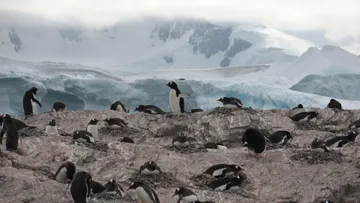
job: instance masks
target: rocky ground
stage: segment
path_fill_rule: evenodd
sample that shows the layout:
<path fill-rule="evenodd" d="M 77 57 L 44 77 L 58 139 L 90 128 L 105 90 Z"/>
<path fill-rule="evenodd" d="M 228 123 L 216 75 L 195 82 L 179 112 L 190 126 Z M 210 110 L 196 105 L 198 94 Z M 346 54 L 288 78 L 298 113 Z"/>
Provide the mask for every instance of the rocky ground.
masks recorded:
<path fill-rule="evenodd" d="M 20 133 L 22 137 L 19 152 L 6 152 L 4 143 L 0 149 L 0 191 L 1 203 L 63 203 L 72 202 L 71 194 L 63 195 L 67 185 L 56 182 L 51 177 L 61 163 L 68 160 L 76 163 L 78 170 L 90 172 L 94 180 L 103 183 L 113 178 L 120 182 L 123 188 L 127 188 L 130 180 L 139 179 L 138 168 L 149 159 L 155 161 L 165 173 L 162 177 L 149 178 L 145 180 L 157 193 L 162 203 L 177 202 L 172 196 L 177 186 L 186 186 L 193 190 L 202 201 L 211 200 L 220 203 L 283 203 L 287 202 L 314 203 L 326 199 L 336 202 L 349 203 L 360 202 L 359 159 L 359 144 L 355 142 L 337 150 L 327 153 L 310 150 L 310 143 L 315 137 L 324 138 L 347 133 L 349 124 L 360 118 L 360 110 L 346 110 L 337 112 L 330 109 L 318 110 L 320 114 L 314 120 L 296 123 L 289 119 L 289 110 L 244 110 L 232 111 L 217 109 L 210 112 L 202 112 L 177 116 L 164 115 L 128 114 L 112 111 L 69 111 L 62 113 L 61 118 L 55 118 L 61 131 L 71 133 L 75 130 L 84 130 L 91 118 L 104 119 L 108 117 L 119 117 L 129 123 L 127 127 L 122 129 L 112 129 L 104 126 L 103 122 L 98 123 L 103 140 L 93 145 L 74 145 L 71 137 L 61 136 L 45 136 L 44 130 L 47 123 L 55 117 L 49 113 L 40 114 L 29 118 L 25 121 L 28 125 L 37 126 L 39 129 L 23 129 Z M 240 192 L 215 192 L 205 186 L 198 175 L 210 166 L 218 163 L 235 163 L 243 167 L 248 180 Z M 268 147 L 263 158 L 251 157 L 240 142 L 243 131 L 249 126 L 258 128 L 269 133 L 279 130 L 288 130 L 295 136 L 290 145 L 282 148 Z M 179 134 L 185 134 L 196 139 L 199 146 L 186 150 L 177 150 L 170 146 L 173 137 Z M 125 203 L 136 202 L 135 194 L 129 193 L 123 197 L 113 196 L 103 196 L 91 199 L 90 203 L 94 202 Z M 227 141 L 229 149 L 207 152 L 201 146 L 205 141 Z M 136 144 L 119 142 L 123 136 L 132 137 Z"/>

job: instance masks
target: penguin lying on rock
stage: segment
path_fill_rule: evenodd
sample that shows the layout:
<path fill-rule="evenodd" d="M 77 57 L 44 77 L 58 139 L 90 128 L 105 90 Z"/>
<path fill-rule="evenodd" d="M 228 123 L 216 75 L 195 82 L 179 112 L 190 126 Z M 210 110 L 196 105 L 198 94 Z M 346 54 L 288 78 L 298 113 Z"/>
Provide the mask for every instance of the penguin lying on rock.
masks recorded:
<path fill-rule="evenodd" d="M 208 142 L 204 144 L 204 147 L 209 151 L 216 149 L 227 149 L 227 147 L 221 143 L 209 142 Z"/>
<path fill-rule="evenodd" d="M 280 130 L 282 131 L 276 131 L 269 136 L 268 135 L 268 139 L 272 144 L 281 145 L 286 145 L 292 138 L 292 136 L 290 132 L 288 131 L 284 131 Z"/>
<path fill-rule="evenodd" d="M 221 102 L 223 105 L 223 107 L 228 108 L 242 108 L 243 104 L 242 104 L 241 100 L 233 97 L 223 97 L 217 100 L 217 101 Z"/>
<path fill-rule="evenodd" d="M 125 194 L 123 188 L 115 181 L 117 180 L 111 179 L 108 182 L 103 185 L 100 183 L 93 180 L 92 183 L 92 193 L 94 194 L 107 193 L 111 192 L 115 192 L 121 196 L 122 198 Z"/>
<path fill-rule="evenodd" d="M 182 135 L 178 135 L 180 136 L 176 136 L 172 141 L 172 145 L 178 147 L 188 147 L 190 146 L 192 141 L 196 141 L 196 139 L 186 136 Z"/>
<path fill-rule="evenodd" d="M 174 191 L 173 197 L 177 196 L 178 197 L 178 201 L 176 202 L 183 203 L 190 203 L 194 201 L 197 201 L 198 199 L 195 193 L 191 190 L 187 188 L 183 187 L 178 187 L 180 188 L 176 188 L 175 193 Z"/>
<path fill-rule="evenodd" d="M 158 174 L 162 173 L 162 172 L 159 166 L 153 161 L 149 161 L 145 163 L 140 167 L 140 174 L 144 175 L 153 174 Z"/>
<path fill-rule="evenodd" d="M 304 111 L 299 113 L 298 113 L 290 117 L 290 119 L 291 119 L 296 122 L 307 120 L 310 120 L 317 117 L 319 113 L 315 111 Z"/>
<path fill-rule="evenodd" d="M 232 175 L 237 175 L 240 171 L 244 170 L 241 167 L 235 164 L 217 164 L 210 167 L 202 173 L 205 175 L 213 177 L 218 178 L 224 177 Z"/>
<path fill-rule="evenodd" d="M 107 118 L 104 120 L 102 121 L 105 121 L 106 125 L 110 126 L 111 127 L 126 127 L 128 123 L 127 123 L 123 120 L 119 118 Z"/>
<path fill-rule="evenodd" d="M 137 196 L 141 203 L 160 203 L 158 196 L 154 190 L 142 182 L 132 182 L 128 190 L 135 190 L 135 192 Z"/>
<path fill-rule="evenodd" d="M 91 133 L 83 130 L 77 130 L 73 132 L 73 139 L 75 142 L 76 145 L 78 143 L 75 141 L 78 141 L 90 143 L 95 143 L 95 140 L 93 138 Z"/>
<path fill-rule="evenodd" d="M 346 136 L 336 136 L 325 141 L 325 145 L 330 148 L 335 148 L 342 147 L 350 142 L 355 142 L 355 140 L 358 134 L 358 132 L 352 131 Z"/>
<path fill-rule="evenodd" d="M 324 141 L 317 138 L 316 138 L 312 141 L 311 146 L 311 148 L 314 149 L 321 149 L 325 152 L 329 152 L 329 150 L 327 146 L 326 146 Z"/>
<path fill-rule="evenodd" d="M 159 108 L 159 107 L 152 105 L 139 105 L 135 108 L 134 113 L 135 111 L 142 112 L 150 114 L 162 114 L 166 113 Z"/>
<path fill-rule="evenodd" d="M 121 142 L 130 143 L 134 144 L 134 142 L 132 138 L 128 137 L 124 137 L 119 141 Z"/>
<path fill-rule="evenodd" d="M 341 103 L 334 99 L 330 99 L 330 101 L 327 106 L 327 108 L 336 109 L 338 110 L 342 110 L 342 106 Z"/>
<path fill-rule="evenodd" d="M 237 176 L 235 177 L 228 177 L 216 179 L 209 183 L 208 186 L 213 189 L 216 190 L 222 190 L 220 191 L 234 189 L 238 187 L 242 184 L 245 179 L 241 176 Z"/>

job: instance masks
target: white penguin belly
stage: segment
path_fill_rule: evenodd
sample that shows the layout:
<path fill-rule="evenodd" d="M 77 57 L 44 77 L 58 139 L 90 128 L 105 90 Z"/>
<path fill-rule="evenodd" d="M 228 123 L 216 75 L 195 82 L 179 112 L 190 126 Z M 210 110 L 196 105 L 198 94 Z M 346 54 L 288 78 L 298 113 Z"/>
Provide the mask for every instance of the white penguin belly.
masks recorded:
<path fill-rule="evenodd" d="M 186 147 L 190 145 L 190 143 L 188 141 L 183 143 L 176 141 L 172 144 L 179 147 Z"/>
<path fill-rule="evenodd" d="M 45 131 L 46 134 L 51 135 L 58 135 L 58 131 L 56 126 L 53 126 L 47 125 Z"/>
<path fill-rule="evenodd" d="M 138 197 L 141 201 L 143 203 L 154 203 L 156 202 L 152 201 L 151 197 L 150 196 L 148 196 L 152 194 L 148 194 L 142 187 L 138 187 L 136 190 L 136 193 Z"/>
<path fill-rule="evenodd" d="M 169 95 L 169 100 L 171 109 L 174 114 L 179 114 L 181 113 L 180 102 L 180 97 L 177 97 L 176 92 L 175 90 L 171 89 Z"/>
<path fill-rule="evenodd" d="M 88 125 L 87 128 L 87 132 L 90 132 L 91 133 L 93 138 L 96 140 L 100 140 L 100 138 L 98 134 L 98 126 L 96 125 Z"/>
<path fill-rule="evenodd" d="M 222 174 L 223 170 L 225 170 L 225 168 L 223 168 L 221 169 L 215 170 L 212 175 L 214 176 L 218 176 Z"/>
<path fill-rule="evenodd" d="M 116 110 L 121 112 L 125 112 L 121 105 L 117 105 Z"/>
<path fill-rule="evenodd" d="M 197 201 L 198 200 L 196 196 L 194 195 L 188 195 L 190 196 L 182 197 L 182 198 L 180 202 L 181 203 L 190 203 L 194 201 Z"/>
<path fill-rule="evenodd" d="M 226 104 L 222 106 L 225 108 L 239 108 L 235 105 L 231 104 Z"/>
<path fill-rule="evenodd" d="M 226 189 L 227 184 L 225 184 L 220 186 L 219 186 L 215 188 L 215 191 L 222 191 Z"/>
<path fill-rule="evenodd" d="M 141 171 L 141 174 L 147 175 L 150 174 L 157 174 L 161 173 L 157 170 L 151 171 L 146 168 L 145 169 Z"/>
<path fill-rule="evenodd" d="M 337 148 L 338 144 L 343 140 L 340 140 L 336 142 L 330 146 L 328 147 L 331 148 Z"/>
<path fill-rule="evenodd" d="M 38 112 L 37 105 L 38 104 L 32 101 L 31 102 L 32 107 L 33 111 L 33 114 L 37 114 Z"/>
<path fill-rule="evenodd" d="M 56 178 L 57 181 L 62 183 L 66 182 L 67 178 L 67 171 L 65 167 L 61 169 L 57 175 Z"/>

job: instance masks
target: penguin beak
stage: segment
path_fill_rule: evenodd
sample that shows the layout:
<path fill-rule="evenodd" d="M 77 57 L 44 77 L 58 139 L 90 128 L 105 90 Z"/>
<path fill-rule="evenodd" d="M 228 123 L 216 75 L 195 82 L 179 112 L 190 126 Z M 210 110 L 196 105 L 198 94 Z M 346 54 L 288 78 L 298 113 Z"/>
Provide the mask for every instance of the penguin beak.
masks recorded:
<path fill-rule="evenodd" d="M 167 84 L 165 84 L 165 86 L 170 86 Z"/>

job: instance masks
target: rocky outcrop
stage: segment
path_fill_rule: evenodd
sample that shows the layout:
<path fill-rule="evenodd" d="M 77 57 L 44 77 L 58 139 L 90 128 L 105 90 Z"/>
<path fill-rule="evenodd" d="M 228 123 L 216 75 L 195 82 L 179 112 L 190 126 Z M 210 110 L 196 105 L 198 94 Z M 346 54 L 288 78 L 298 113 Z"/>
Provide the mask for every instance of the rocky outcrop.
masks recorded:
<path fill-rule="evenodd" d="M 129 123 L 126 128 L 110 129 L 100 122 L 99 127 L 104 140 L 93 145 L 85 144 L 74 145 L 70 137 L 62 136 L 47 136 L 43 134 L 46 124 L 54 117 L 49 112 L 30 117 L 25 121 L 28 125 L 37 126 L 39 130 L 23 130 L 19 152 L 10 152 L 5 150 L 5 146 L 1 146 L 0 157 L 0 195 L 5 203 L 12 202 L 29 202 L 33 203 L 52 202 L 72 202 L 70 195 L 64 196 L 65 185 L 54 181 L 51 177 L 63 160 L 75 162 L 78 169 L 90 172 L 94 180 L 104 183 L 111 178 L 115 178 L 126 189 L 130 180 L 139 179 L 138 170 L 146 161 L 154 160 L 161 168 L 165 175 L 147 181 L 157 193 L 162 203 L 177 202 L 171 196 L 177 186 L 186 186 L 195 191 L 201 201 L 212 200 L 218 203 L 236 203 L 243 202 L 252 203 L 285 202 L 314 203 L 326 198 L 335 202 L 356 202 L 359 198 L 357 190 L 359 186 L 359 156 L 357 142 L 328 153 L 312 151 L 308 148 L 314 138 L 322 138 L 337 134 L 346 134 L 350 123 L 360 118 L 360 110 L 334 112 L 330 109 L 319 110 L 319 115 L 314 120 L 297 123 L 288 118 L 289 110 L 245 110 L 231 111 L 218 108 L 211 111 L 176 116 L 170 115 L 128 114 L 112 111 L 68 111 L 61 114 L 61 118 L 55 118 L 60 131 L 70 133 L 76 130 L 83 130 L 91 118 L 104 119 L 108 117 L 118 117 Z M 198 177 L 207 167 L 218 163 L 235 163 L 243 167 L 247 180 L 242 189 L 236 192 L 216 192 L 203 185 Z M 294 137 L 290 145 L 280 148 L 268 146 L 263 158 L 251 157 L 240 142 L 243 131 L 249 126 L 258 128 L 267 133 L 282 130 L 290 131 Z M 170 146 L 172 138 L 180 133 L 197 139 L 197 144 L 190 150 L 176 150 Z M 224 141 L 229 149 L 208 152 L 201 147 L 206 141 Z M 135 202 L 134 193 L 129 193 L 123 197 L 97 198 L 97 202 Z M 133 137 L 135 144 L 119 142 L 124 136 Z"/>

